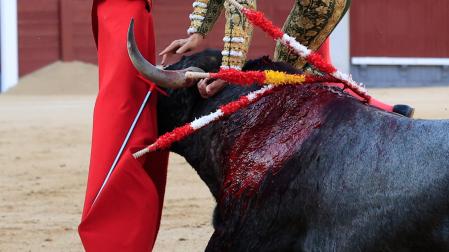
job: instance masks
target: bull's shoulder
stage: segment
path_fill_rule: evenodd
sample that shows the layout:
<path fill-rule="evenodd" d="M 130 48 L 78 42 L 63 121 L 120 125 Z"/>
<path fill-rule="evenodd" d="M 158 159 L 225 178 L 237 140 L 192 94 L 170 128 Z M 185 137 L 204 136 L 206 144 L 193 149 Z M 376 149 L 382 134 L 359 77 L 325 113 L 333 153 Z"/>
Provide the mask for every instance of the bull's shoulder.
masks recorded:
<path fill-rule="evenodd" d="M 283 87 L 249 107 L 230 117 L 223 125 L 228 125 L 220 130 L 222 139 L 226 139 L 227 145 L 226 152 L 223 156 L 226 171 L 224 179 L 224 192 L 228 198 L 243 192 L 256 191 L 267 175 L 279 172 L 287 162 L 300 153 L 304 144 L 314 138 L 320 131 L 322 126 L 326 124 L 330 115 L 336 113 L 344 107 L 348 109 L 352 106 L 362 105 L 354 99 L 346 95 L 339 89 L 318 85 L 308 85 L 304 86 L 295 86 Z"/>

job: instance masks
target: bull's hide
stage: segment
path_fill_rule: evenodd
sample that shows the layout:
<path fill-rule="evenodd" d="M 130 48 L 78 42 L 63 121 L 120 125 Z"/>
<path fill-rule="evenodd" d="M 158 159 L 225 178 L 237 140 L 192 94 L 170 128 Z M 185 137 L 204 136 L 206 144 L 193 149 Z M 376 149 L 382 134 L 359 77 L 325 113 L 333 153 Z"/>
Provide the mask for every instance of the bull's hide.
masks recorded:
<path fill-rule="evenodd" d="M 271 95 L 222 121 L 209 126 L 183 141 L 174 145 L 172 150 L 184 156 L 207 185 L 217 202 L 214 220 L 215 231 L 207 247 L 207 251 L 449 251 L 448 195 L 449 187 L 449 121 L 413 120 L 369 107 L 346 95 L 341 90 L 318 85 L 280 87 Z M 212 99 L 201 99 L 195 87 L 170 92 L 172 96 L 161 98 L 158 109 L 161 133 L 213 111 L 220 105 L 231 101 L 257 87 L 246 88 L 229 86 L 222 92 Z M 219 51 L 206 51 L 183 59 L 169 68 L 174 69 L 197 66 L 207 71 L 217 71 L 221 61 Z M 245 70 L 277 69 L 293 73 L 298 71 L 285 64 L 271 62 L 267 57 L 246 64 Z"/>

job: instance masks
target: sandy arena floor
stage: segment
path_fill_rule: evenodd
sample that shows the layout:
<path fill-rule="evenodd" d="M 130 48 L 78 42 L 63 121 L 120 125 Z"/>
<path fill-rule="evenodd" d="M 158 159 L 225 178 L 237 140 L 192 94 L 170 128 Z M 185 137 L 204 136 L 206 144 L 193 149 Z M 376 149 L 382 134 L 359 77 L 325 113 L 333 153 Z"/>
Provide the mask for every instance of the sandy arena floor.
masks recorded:
<path fill-rule="evenodd" d="M 79 94 L 69 96 L 52 93 L 37 95 L 17 91 L 10 94 L 0 96 L 0 223 L 0 251 L 83 251 L 76 230 L 82 207 L 88 164 L 92 111 L 94 96 Z M 211 215 L 214 203 L 207 189 L 193 170 L 185 162 L 182 157 L 173 154 L 170 160 L 167 191 L 161 229 L 154 251 L 203 251 L 212 231 L 210 224 Z M 423 89 L 387 89 L 371 90 L 372 94 L 386 101 L 413 104 L 417 109 L 416 118 L 449 118 L 449 88 L 425 88 Z"/>

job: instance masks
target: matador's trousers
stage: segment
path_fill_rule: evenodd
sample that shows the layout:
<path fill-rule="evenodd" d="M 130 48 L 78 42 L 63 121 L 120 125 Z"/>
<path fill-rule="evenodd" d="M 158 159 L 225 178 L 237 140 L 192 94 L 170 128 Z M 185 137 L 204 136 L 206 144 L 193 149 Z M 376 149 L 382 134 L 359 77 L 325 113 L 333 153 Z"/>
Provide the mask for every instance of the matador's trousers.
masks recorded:
<path fill-rule="evenodd" d="M 130 127 L 149 89 L 148 85 L 137 77 L 137 72 L 130 61 L 127 52 L 126 39 L 127 29 L 132 17 L 135 21 L 136 39 L 142 52 L 146 58 L 155 64 L 155 47 L 152 17 L 149 11 L 149 4 L 143 0 L 95 0 L 93 11 L 93 29 L 98 48 L 99 90 L 94 111 L 91 156 L 85 201 L 82 221 L 79 227 L 79 233 L 86 251 L 151 251 L 155 241 L 159 226 L 165 189 L 168 152 L 152 153 L 138 160 L 132 158 L 132 152 L 152 143 L 157 138 L 157 118 L 156 114 L 157 94 L 154 93 L 143 111 L 125 150 L 109 180 L 98 197 L 98 193 Z"/>

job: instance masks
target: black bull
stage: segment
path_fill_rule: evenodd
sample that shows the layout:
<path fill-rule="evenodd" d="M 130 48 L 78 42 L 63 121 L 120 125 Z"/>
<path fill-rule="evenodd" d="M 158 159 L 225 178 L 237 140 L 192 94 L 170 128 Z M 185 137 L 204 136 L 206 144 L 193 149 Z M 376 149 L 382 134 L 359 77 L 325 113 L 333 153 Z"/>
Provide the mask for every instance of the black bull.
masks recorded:
<path fill-rule="evenodd" d="M 338 89 L 315 84 L 311 85 L 283 87 L 249 107 L 219 122 L 210 125 L 184 140 L 173 145 L 171 150 L 183 156 L 207 185 L 217 202 L 214 218 L 215 231 L 207 247 L 207 251 L 449 251 L 449 121 L 414 120 L 381 111 L 363 104 Z M 218 106 L 229 102 L 258 87 L 245 88 L 230 85 L 212 99 L 201 99 L 195 87 L 169 91 L 171 97 L 161 97 L 158 104 L 159 127 L 162 134 L 180 125 L 216 110 Z M 206 51 L 183 59 L 168 68 L 174 70 L 194 66 L 210 71 L 217 71 L 221 60 L 220 52 Z M 298 71 L 287 65 L 263 58 L 246 64 L 245 70 L 277 69 L 292 73 Z"/>

